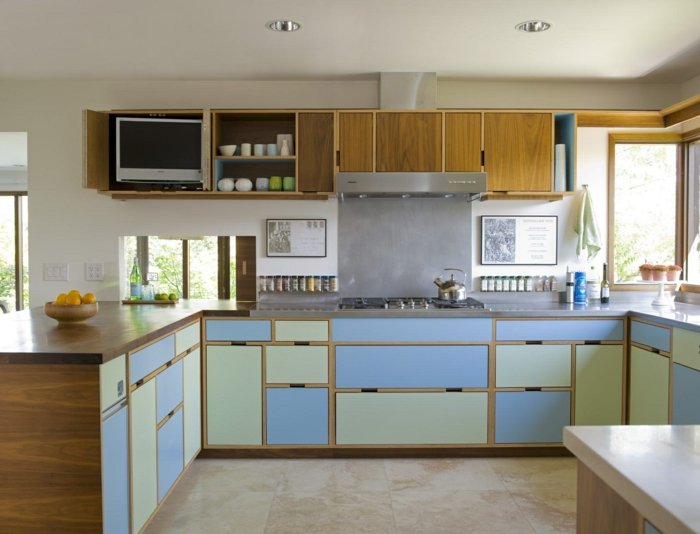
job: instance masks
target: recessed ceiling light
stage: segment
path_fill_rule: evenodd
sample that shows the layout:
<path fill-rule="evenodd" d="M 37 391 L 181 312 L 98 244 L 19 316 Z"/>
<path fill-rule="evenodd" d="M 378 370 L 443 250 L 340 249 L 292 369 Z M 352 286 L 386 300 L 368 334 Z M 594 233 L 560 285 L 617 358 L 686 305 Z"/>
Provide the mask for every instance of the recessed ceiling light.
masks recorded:
<path fill-rule="evenodd" d="M 527 21 L 517 25 L 515 28 L 520 31 L 530 33 L 542 32 L 550 28 L 551 24 L 547 22 L 543 21 Z"/>
<path fill-rule="evenodd" d="M 291 32 L 296 31 L 301 28 L 301 24 L 297 22 L 289 20 L 278 20 L 267 23 L 267 27 L 273 31 L 284 32 Z"/>

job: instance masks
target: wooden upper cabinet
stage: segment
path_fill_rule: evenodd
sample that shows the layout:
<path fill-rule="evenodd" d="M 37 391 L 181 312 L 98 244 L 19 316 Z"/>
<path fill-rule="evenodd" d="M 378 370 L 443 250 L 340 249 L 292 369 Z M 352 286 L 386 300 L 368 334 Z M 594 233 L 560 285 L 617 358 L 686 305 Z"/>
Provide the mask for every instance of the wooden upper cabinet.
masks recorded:
<path fill-rule="evenodd" d="M 442 114 L 425 112 L 377 112 L 376 167 L 377 172 L 440 172 L 442 168 Z"/>
<path fill-rule="evenodd" d="M 298 176 L 298 192 L 334 192 L 335 150 L 334 138 L 335 132 L 335 112 L 311 112 L 298 114 L 298 136 L 297 140 Z"/>
<path fill-rule="evenodd" d="M 100 190 L 109 190 L 109 113 L 83 110 L 83 187 Z"/>
<path fill-rule="evenodd" d="M 488 176 L 488 187 L 490 191 L 552 191 L 553 151 L 552 131 L 553 117 L 551 113 L 484 113 L 484 169 Z"/>
<path fill-rule="evenodd" d="M 373 172 L 373 116 L 372 112 L 364 113 L 339 112 L 339 172 Z"/>
<path fill-rule="evenodd" d="M 455 113 L 447 112 L 445 116 L 445 172 L 481 172 L 481 113 Z"/>

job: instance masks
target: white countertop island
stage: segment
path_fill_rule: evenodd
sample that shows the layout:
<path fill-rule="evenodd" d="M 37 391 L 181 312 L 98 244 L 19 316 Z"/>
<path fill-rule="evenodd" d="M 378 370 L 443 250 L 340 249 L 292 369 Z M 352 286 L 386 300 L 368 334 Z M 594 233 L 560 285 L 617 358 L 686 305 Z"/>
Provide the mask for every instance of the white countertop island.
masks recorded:
<path fill-rule="evenodd" d="M 607 495 L 607 502 L 593 509 L 585 507 L 587 489 L 582 490 L 582 483 L 593 482 L 590 472 L 615 492 L 638 513 L 639 517 L 626 516 L 637 523 L 635 527 L 615 529 L 616 532 L 642 532 L 642 516 L 664 534 L 681 534 L 700 533 L 700 426 L 664 426 L 624 426 L 568 427 L 564 429 L 564 445 L 579 459 L 579 514 L 600 515 L 601 511 L 614 511 L 613 516 L 620 510 L 614 506 L 614 496 Z M 605 492 L 591 485 L 589 495 L 603 496 Z M 625 510 L 614 519 L 619 522 L 625 515 Z M 583 503 L 585 511 L 580 510 Z"/>

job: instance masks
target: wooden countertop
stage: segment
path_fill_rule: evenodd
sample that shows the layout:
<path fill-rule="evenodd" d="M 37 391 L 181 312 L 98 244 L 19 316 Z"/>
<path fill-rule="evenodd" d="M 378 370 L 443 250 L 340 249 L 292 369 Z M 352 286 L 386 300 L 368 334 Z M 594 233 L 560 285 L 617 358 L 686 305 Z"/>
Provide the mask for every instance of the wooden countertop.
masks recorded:
<path fill-rule="evenodd" d="M 101 364 L 186 325 L 203 316 L 213 315 L 222 316 L 249 316 L 249 309 L 256 303 L 219 300 L 201 300 L 191 301 L 183 300 L 175 305 L 124 305 L 120 302 L 108 301 L 99 302 L 99 313 L 83 323 L 59 325 L 57 321 L 46 316 L 41 306 L 20 312 L 0 315 L 0 364 Z"/>

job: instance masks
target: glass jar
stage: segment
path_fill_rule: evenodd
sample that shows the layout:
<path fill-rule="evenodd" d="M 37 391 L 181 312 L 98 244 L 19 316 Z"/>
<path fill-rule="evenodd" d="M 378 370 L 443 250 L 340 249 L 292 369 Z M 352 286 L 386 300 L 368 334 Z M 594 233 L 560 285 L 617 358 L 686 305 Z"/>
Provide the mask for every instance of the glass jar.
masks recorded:
<path fill-rule="evenodd" d="M 288 292 L 292 291 L 291 290 L 291 284 L 290 275 L 285 275 L 281 278 L 283 278 L 283 291 Z"/>
<path fill-rule="evenodd" d="M 330 278 L 328 275 L 324 275 L 323 277 L 322 275 L 322 287 L 324 292 L 330 292 Z"/>
<path fill-rule="evenodd" d="M 306 278 L 306 283 L 307 291 L 310 292 L 314 292 L 315 290 L 315 280 L 314 276 L 310 275 L 309 274 Z"/>
<path fill-rule="evenodd" d="M 525 278 L 522 276 L 517 276 L 517 291 L 520 292 L 524 292 L 525 290 Z"/>
<path fill-rule="evenodd" d="M 320 275 L 318 275 L 314 277 L 314 281 L 315 291 L 319 292 L 323 291 L 322 278 Z"/>
<path fill-rule="evenodd" d="M 495 277 L 491 276 L 488 276 L 487 279 L 488 288 L 487 291 L 490 292 L 494 292 L 495 290 Z"/>
<path fill-rule="evenodd" d="M 533 277 L 531 276 L 526 276 L 525 279 L 525 291 L 528 292 L 532 292 L 533 290 Z"/>
<path fill-rule="evenodd" d="M 550 283 L 550 290 L 553 292 L 557 292 L 558 290 L 558 281 L 556 276 L 551 276 Z"/>
<path fill-rule="evenodd" d="M 299 290 L 299 283 L 298 276 L 294 275 L 292 275 L 290 280 L 291 284 L 291 291 L 294 292 L 298 292 Z"/>
<path fill-rule="evenodd" d="M 260 280 L 259 285 L 259 291 L 262 292 L 266 292 L 268 288 L 267 287 L 267 275 L 260 275 L 259 280 Z"/>
<path fill-rule="evenodd" d="M 307 290 L 306 278 L 304 275 L 300 275 L 299 277 L 298 275 L 298 290 L 301 292 L 306 292 Z"/>
<path fill-rule="evenodd" d="M 510 278 L 509 276 L 510 290 L 512 292 L 518 292 L 517 279 L 515 276 L 511 276 Z"/>
<path fill-rule="evenodd" d="M 273 275 L 269 275 L 267 278 L 267 284 L 268 292 L 274 292 L 276 289 L 276 277 Z"/>
<path fill-rule="evenodd" d="M 488 276 L 482 276 L 481 279 L 481 283 L 480 287 L 481 292 L 488 292 Z"/>
<path fill-rule="evenodd" d="M 544 281 L 542 276 L 536 276 L 536 282 L 535 289 L 538 293 L 539 292 L 543 291 L 543 283 Z"/>
<path fill-rule="evenodd" d="M 284 290 L 284 283 L 283 276 L 281 275 L 277 275 L 276 278 L 276 291 L 281 292 Z"/>
<path fill-rule="evenodd" d="M 330 279 L 330 291 L 333 292 L 338 292 L 339 290 L 339 286 L 338 277 L 336 276 L 331 276 Z"/>
<path fill-rule="evenodd" d="M 498 276 L 495 277 L 494 287 L 494 291 L 497 292 L 502 292 L 503 290 L 503 281 L 502 277 Z"/>

